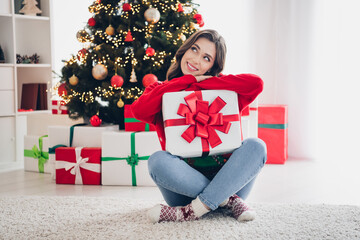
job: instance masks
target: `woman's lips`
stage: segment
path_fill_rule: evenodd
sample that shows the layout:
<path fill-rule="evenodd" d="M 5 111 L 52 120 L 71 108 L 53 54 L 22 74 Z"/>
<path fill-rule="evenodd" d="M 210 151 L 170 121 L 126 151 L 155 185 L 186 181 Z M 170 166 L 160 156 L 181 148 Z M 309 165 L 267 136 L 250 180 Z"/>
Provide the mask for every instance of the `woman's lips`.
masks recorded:
<path fill-rule="evenodd" d="M 188 62 L 187 63 L 188 69 L 191 71 L 196 71 L 199 70 Z"/>

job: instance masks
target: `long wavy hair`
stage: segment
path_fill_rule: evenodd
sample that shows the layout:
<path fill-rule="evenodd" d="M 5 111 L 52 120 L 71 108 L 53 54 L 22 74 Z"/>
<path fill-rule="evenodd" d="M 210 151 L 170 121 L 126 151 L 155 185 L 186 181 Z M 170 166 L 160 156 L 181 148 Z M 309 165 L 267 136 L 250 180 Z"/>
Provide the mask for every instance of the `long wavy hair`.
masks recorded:
<path fill-rule="evenodd" d="M 169 68 L 166 76 L 168 80 L 179 77 L 183 76 L 183 73 L 181 69 L 181 60 L 186 51 L 193 46 L 194 43 L 200 38 L 205 38 L 214 43 L 216 50 L 216 54 L 214 64 L 212 68 L 206 73 L 207 75 L 218 76 L 224 68 L 226 55 L 226 50 L 227 52 L 225 41 L 223 37 L 216 31 L 211 29 L 205 29 L 207 30 L 202 30 L 195 33 L 190 36 L 183 44 L 178 50 L 175 55 L 175 61 Z"/>

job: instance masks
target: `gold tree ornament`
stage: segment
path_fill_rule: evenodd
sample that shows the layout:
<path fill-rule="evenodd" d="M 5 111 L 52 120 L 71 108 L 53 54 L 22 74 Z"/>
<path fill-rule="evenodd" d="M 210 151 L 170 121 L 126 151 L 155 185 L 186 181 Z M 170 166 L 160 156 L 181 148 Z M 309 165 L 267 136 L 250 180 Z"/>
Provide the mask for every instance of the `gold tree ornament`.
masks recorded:
<path fill-rule="evenodd" d="M 69 81 L 70 85 L 74 86 L 78 84 L 79 80 L 78 77 L 73 74 L 69 79 Z"/>
<path fill-rule="evenodd" d="M 111 26 L 113 25 L 109 25 L 106 29 L 106 34 L 110 36 L 114 35 L 115 31 L 115 29 Z"/>
<path fill-rule="evenodd" d="M 183 34 L 181 34 L 179 38 L 184 42 L 186 40 L 186 36 Z"/>
<path fill-rule="evenodd" d="M 130 80 L 129 81 L 133 83 L 137 82 L 137 79 L 134 68 L 132 68 L 131 77 L 130 75 Z"/>
<path fill-rule="evenodd" d="M 98 64 L 92 68 L 92 73 L 93 77 L 97 80 L 103 80 L 107 77 L 108 73 L 108 70 L 106 66 L 102 64 Z"/>
<path fill-rule="evenodd" d="M 124 103 L 121 98 L 120 98 L 118 102 L 117 103 L 117 107 L 121 108 L 124 107 Z"/>
<path fill-rule="evenodd" d="M 155 8 L 150 7 L 150 8 L 145 11 L 144 16 L 146 20 L 147 21 L 151 24 L 153 24 L 157 23 L 160 19 L 160 12 Z"/>
<path fill-rule="evenodd" d="M 88 42 L 90 39 L 90 37 L 88 33 L 86 32 L 88 31 L 83 30 L 79 30 L 76 35 L 77 40 L 82 43 Z"/>

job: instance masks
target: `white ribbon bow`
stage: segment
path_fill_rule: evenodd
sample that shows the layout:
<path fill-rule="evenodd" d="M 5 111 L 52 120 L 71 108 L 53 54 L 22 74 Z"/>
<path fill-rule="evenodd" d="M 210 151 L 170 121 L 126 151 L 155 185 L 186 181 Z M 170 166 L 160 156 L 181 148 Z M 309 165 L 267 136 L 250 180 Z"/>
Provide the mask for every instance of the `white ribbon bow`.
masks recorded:
<path fill-rule="evenodd" d="M 76 163 L 72 162 L 62 161 L 56 161 L 56 169 L 63 169 L 63 167 L 66 171 L 70 171 L 71 175 L 75 175 L 75 184 L 83 184 L 80 168 L 82 168 L 95 172 L 100 172 L 100 164 L 88 163 L 86 162 L 90 159 L 88 158 L 82 158 L 81 154 L 82 148 L 83 147 L 76 147 L 75 150 Z"/>

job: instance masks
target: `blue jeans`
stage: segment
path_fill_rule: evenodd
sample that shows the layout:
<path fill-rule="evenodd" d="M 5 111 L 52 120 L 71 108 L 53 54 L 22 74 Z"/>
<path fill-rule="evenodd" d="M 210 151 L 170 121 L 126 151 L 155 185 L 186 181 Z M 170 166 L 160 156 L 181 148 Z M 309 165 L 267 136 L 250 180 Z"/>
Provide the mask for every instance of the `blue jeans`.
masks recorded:
<path fill-rule="evenodd" d="M 169 206 L 184 206 L 188 204 L 197 197 L 210 208 L 214 210 L 225 200 L 236 193 L 241 198 L 246 199 L 254 183 L 256 177 L 266 162 L 266 145 L 261 139 L 255 138 L 250 138 L 243 141 L 242 145 L 238 149 L 234 150 L 231 156 L 221 169 L 217 173 L 214 178 L 210 180 L 201 173 L 190 166 L 180 158 L 165 151 L 158 151 L 151 155 L 148 161 L 149 172 L 152 178 L 159 188 L 165 200 Z"/>

